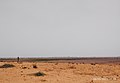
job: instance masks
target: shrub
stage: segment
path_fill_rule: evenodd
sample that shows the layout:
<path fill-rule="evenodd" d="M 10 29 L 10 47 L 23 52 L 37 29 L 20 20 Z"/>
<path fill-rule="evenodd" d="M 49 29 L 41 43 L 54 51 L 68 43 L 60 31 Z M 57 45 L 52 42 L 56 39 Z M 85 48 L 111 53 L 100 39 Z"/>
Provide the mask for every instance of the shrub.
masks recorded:
<path fill-rule="evenodd" d="M 1 66 L 0 67 L 1 68 L 7 68 L 16 67 L 14 65 L 10 64 L 5 64 Z"/>
<path fill-rule="evenodd" d="M 27 69 L 27 67 L 22 67 L 22 69 Z"/>
<path fill-rule="evenodd" d="M 35 75 L 33 76 L 42 76 L 46 75 L 42 72 L 38 72 L 33 74 Z"/>
<path fill-rule="evenodd" d="M 76 69 L 76 67 L 75 66 L 71 66 L 68 68 L 72 69 Z"/>
<path fill-rule="evenodd" d="M 33 65 L 33 68 L 37 68 L 37 66 L 35 65 Z"/>
<path fill-rule="evenodd" d="M 91 65 L 96 65 L 96 63 L 91 63 Z"/>

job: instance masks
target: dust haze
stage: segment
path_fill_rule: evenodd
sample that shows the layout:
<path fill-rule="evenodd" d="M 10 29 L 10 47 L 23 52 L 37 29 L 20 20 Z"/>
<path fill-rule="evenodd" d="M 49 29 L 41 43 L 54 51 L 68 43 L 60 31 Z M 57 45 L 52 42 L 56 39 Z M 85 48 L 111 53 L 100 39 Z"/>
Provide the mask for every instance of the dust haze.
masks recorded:
<path fill-rule="evenodd" d="M 69 56 L 73 57 L 90 56 L 88 57 L 95 56 L 100 56 L 98 57 L 105 56 L 119 56 L 120 54 L 120 32 L 119 34 L 120 28 L 120 1 L 118 0 L 17 0 L 19 1 L 13 0 L 5 0 L 7 1 L 1 0 L 0 3 L 0 57 L 18 57 L 16 56 L 25 57 L 39 57 L 37 56 L 46 57 L 50 56 L 57 57 L 65 57 Z"/>

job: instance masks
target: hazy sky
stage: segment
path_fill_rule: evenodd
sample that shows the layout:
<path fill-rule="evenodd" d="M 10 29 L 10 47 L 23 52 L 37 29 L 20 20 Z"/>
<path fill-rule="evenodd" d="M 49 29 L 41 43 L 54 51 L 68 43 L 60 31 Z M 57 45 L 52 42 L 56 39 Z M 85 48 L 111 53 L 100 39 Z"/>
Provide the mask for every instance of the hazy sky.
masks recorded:
<path fill-rule="evenodd" d="M 0 57 L 15 57 L 19 56 L 32 57 L 38 56 L 42 57 L 51 56 L 119 56 L 120 54 L 120 0 L 0 0 Z"/>

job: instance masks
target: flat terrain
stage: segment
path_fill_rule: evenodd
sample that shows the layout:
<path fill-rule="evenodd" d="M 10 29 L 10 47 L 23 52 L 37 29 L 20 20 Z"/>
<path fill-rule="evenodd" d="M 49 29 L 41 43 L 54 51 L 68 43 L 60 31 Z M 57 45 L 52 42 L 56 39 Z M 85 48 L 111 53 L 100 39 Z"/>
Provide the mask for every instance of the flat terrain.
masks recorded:
<path fill-rule="evenodd" d="M 6 60 L 0 62 L 0 83 L 120 83 L 120 61 L 117 57 L 117 59 L 104 59 L 98 60 L 94 59 L 90 59 L 72 60 L 54 60 L 37 62 L 33 61 L 23 61 L 18 63 L 14 61 L 10 61 Z M 7 68 L 6 66 L 4 67 L 2 66 L 6 64 L 11 64 L 15 66 L 13 67 Z M 44 75 L 37 76 L 33 75 L 36 73 L 39 72 L 44 73 Z"/>

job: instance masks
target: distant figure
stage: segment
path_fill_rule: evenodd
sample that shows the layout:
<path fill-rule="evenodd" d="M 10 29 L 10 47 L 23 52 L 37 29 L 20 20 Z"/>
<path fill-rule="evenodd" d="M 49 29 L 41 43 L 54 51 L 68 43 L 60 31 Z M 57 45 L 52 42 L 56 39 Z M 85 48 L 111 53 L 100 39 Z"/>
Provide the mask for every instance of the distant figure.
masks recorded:
<path fill-rule="evenodd" d="M 17 62 L 19 62 L 19 57 L 17 57 Z"/>

